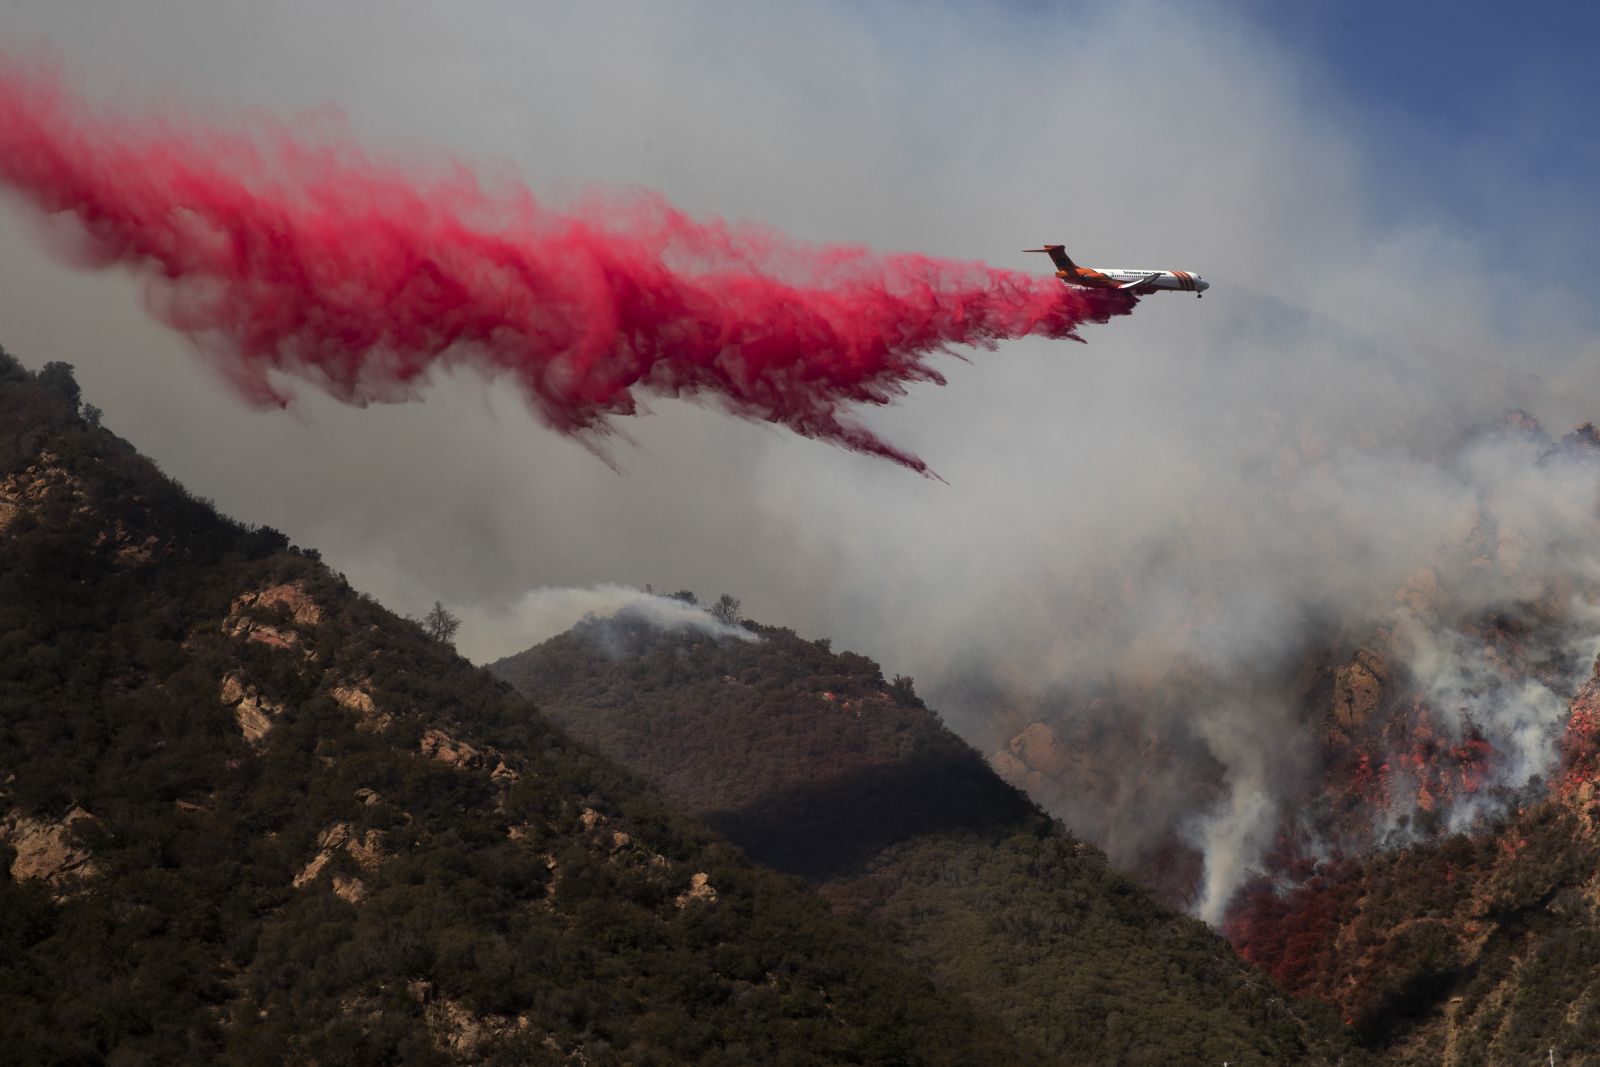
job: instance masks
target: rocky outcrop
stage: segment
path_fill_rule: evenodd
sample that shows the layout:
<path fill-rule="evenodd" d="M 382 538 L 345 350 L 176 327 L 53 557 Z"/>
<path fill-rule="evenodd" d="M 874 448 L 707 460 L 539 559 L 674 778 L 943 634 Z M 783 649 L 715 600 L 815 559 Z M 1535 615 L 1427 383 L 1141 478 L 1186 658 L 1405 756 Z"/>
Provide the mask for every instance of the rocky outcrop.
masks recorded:
<path fill-rule="evenodd" d="M 293 582 L 276 585 L 254 592 L 243 594 L 234 601 L 231 610 L 235 615 L 249 607 L 264 610 L 280 607 L 286 609 L 297 626 L 316 626 L 324 620 L 324 611 L 305 590 L 303 582 Z"/>
<path fill-rule="evenodd" d="M 331 879 L 333 894 L 351 904 L 358 904 L 365 900 L 368 894 L 365 884 L 357 877 L 336 874 Z"/>
<path fill-rule="evenodd" d="M 1371 648 L 1361 648 L 1347 662 L 1336 669 L 1334 675 L 1334 695 L 1332 707 L 1332 727 L 1341 735 L 1340 740 L 1346 742 L 1365 727 L 1380 704 L 1387 683 L 1391 675 L 1391 668 L 1386 657 Z"/>
<path fill-rule="evenodd" d="M 292 886 L 300 888 L 316 880 L 327 866 L 341 850 L 349 854 L 363 871 L 374 872 L 390 854 L 384 850 L 385 835 L 381 830 L 369 829 L 362 838 L 356 836 L 349 823 L 339 822 L 330 827 L 319 836 L 317 843 L 318 853 L 293 877 Z M 367 896 L 366 886 L 356 877 L 335 875 L 332 881 L 335 893 L 353 904 Z"/>
<path fill-rule="evenodd" d="M 299 631 L 276 624 L 278 619 L 285 614 L 296 627 L 314 627 L 324 620 L 324 612 L 305 590 L 302 582 L 292 582 L 241 594 L 233 602 L 222 626 L 223 633 L 233 637 L 284 649 L 295 649 L 301 641 Z M 305 654 L 308 658 L 315 658 L 315 654 L 308 650 Z"/>
<path fill-rule="evenodd" d="M 52 496 L 65 493 L 73 497 L 82 497 L 82 482 L 59 465 L 59 456 L 48 451 L 40 453 L 36 462 L 23 470 L 0 480 L 0 534 L 8 527 L 24 509 L 38 504 Z"/>
<path fill-rule="evenodd" d="M 351 686 L 338 686 L 331 691 L 334 700 L 360 717 L 365 718 L 375 715 L 377 711 L 373 698 L 365 689 Z"/>
<path fill-rule="evenodd" d="M 15 855 L 10 867 L 11 877 L 17 881 L 42 880 L 56 888 L 58 900 L 71 895 L 76 883 L 98 873 L 88 849 L 76 843 L 76 830 L 85 825 L 96 825 L 96 819 L 80 807 L 75 806 L 58 820 L 37 819 L 14 810 L 0 821 L 0 840 L 12 848 Z"/>
<path fill-rule="evenodd" d="M 1043 723 L 1035 722 L 1010 740 L 1007 747 L 1009 754 L 1027 768 L 1049 778 L 1062 774 L 1071 764 L 1071 752 L 1051 728 Z"/>
<path fill-rule="evenodd" d="M 531 1030 L 531 1022 L 525 1014 L 513 1017 L 491 1014 L 475 1014 L 458 1001 L 437 994 L 431 981 L 417 980 L 409 983 L 407 990 L 422 1008 L 424 1020 L 438 1047 L 460 1060 L 471 1061 L 477 1058 L 483 1045 Z M 552 1052 L 560 1052 L 559 1048 L 547 1035 L 546 1045 Z"/>
<path fill-rule="evenodd" d="M 56 454 L 45 450 L 33 465 L 0 480 L 0 534 L 27 509 L 36 506 L 53 497 L 63 497 L 77 503 L 79 512 L 90 510 L 82 480 L 62 467 Z M 95 542 L 97 546 L 111 545 L 117 562 L 129 566 L 147 563 L 157 556 L 163 541 L 157 534 L 147 532 L 142 536 L 130 530 L 122 519 L 117 519 L 99 532 Z"/>
<path fill-rule="evenodd" d="M 247 685 L 238 672 L 230 672 L 223 680 L 219 697 L 222 703 L 232 708 L 238 725 L 246 740 L 257 746 L 272 728 L 274 718 L 284 712 L 284 705 L 263 698 L 254 686 Z"/>
<path fill-rule="evenodd" d="M 467 742 L 461 741 L 440 728 L 429 728 L 423 733 L 418 749 L 423 756 L 459 769 L 478 769 L 485 765 L 484 753 Z"/>
<path fill-rule="evenodd" d="M 334 700 L 357 717 L 361 728 L 381 732 L 388 729 L 393 723 L 393 716 L 386 711 L 380 710 L 369 689 L 371 683 L 369 682 L 338 686 L 332 689 L 330 694 Z"/>
<path fill-rule="evenodd" d="M 714 905 L 719 899 L 716 889 L 710 884 L 708 873 L 698 872 L 692 876 L 688 890 L 676 897 L 674 903 L 679 910 L 696 903 Z"/>
<path fill-rule="evenodd" d="M 150 562 L 156 556 L 161 544 L 161 538 L 154 534 L 149 534 L 141 539 L 136 539 L 136 535 L 130 531 L 122 520 L 117 519 L 109 531 L 101 531 L 96 540 L 97 545 L 111 544 L 115 546 L 114 555 L 118 563 L 128 566 L 134 566 Z"/>
<path fill-rule="evenodd" d="M 299 640 L 298 634 L 291 630 L 285 630 L 268 624 L 260 623 L 242 616 L 231 616 L 225 620 L 223 630 L 229 636 L 265 644 L 271 647 L 288 650 L 297 647 Z"/>

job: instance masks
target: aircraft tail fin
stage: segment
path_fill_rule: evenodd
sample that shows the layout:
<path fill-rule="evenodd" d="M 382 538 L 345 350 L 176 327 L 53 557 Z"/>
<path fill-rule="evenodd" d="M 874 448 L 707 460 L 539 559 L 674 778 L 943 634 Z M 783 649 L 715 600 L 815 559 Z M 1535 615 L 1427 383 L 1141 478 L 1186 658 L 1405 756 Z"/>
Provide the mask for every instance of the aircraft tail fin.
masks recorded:
<path fill-rule="evenodd" d="M 1064 250 L 1064 246 L 1057 244 L 1050 244 L 1039 248 L 1024 250 L 1028 252 L 1039 252 L 1048 254 L 1058 270 L 1071 272 L 1076 270 L 1076 266 Z"/>

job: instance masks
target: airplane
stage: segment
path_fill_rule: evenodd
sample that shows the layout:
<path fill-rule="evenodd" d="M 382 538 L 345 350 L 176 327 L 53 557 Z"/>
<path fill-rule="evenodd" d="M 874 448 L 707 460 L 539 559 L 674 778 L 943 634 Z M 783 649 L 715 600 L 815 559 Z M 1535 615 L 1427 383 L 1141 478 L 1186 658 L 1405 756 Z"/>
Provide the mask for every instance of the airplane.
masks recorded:
<path fill-rule="evenodd" d="M 1068 257 L 1062 245 L 1054 244 L 1023 251 L 1047 253 L 1057 268 L 1056 275 L 1065 283 L 1089 288 L 1127 290 L 1143 296 L 1158 290 L 1191 291 L 1199 298 L 1210 285 L 1199 274 L 1177 270 L 1156 270 L 1098 269 L 1078 266 Z"/>

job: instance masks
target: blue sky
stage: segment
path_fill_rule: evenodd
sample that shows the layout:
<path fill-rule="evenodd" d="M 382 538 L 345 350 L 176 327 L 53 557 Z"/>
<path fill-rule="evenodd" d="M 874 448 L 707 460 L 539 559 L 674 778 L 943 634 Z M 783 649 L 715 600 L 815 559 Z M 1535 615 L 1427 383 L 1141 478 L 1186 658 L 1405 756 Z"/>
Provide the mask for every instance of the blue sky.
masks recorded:
<path fill-rule="evenodd" d="M 1588 122 L 1596 89 L 1600 91 L 1600 67 L 1595 64 L 1595 46 L 1600 37 L 1600 8 L 1578 4 L 1544 5 L 1534 15 L 1506 3 L 1271 3 L 1252 0 L 1242 6 L 1251 19 L 1285 44 L 1325 65 L 1355 102 L 1374 115 L 1386 115 L 1402 126 L 1421 122 L 1464 138 L 1504 121 L 1507 111 L 1540 102 L 1556 115 Z"/>
<path fill-rule="evenodd" d="M 1600 95 L 1600 65 L 1594 61 L 1600 36 L 1600 6 L 1568 3 L 1518 9 L 1517 5 L 1481 2 L 1339 3 L 1326 0 L 1288 4 L 1246 0 L 1237 7 L 1269 37 L 1306 61 L 1305 74 L 1323 93 L 1329 108 L 1368 132 L 1373 164 L 1393 174 L 1406 213 L 1431 197 L 1442 215 L 1483 228 L 1505 255 L 1519 257 L 1555 245 L 1559 259 L 1588 255 L 1596 219 L 1594 190 L 1600 178 L 1600 127 L 1593 104 Z"/>
<path fill-rule="evenodd" d="M 1205 21 L 1264 59 L 1275 57 L 1299 83 L 1306 122 L 1343 130 L 1374 198 L 1368 208 L 1374 223 L 1403 228 L 1432 227 L 1462 235 L 1496 263 L 1542 262 L 1557 275 L 1585 268 L 1600 221 L 1600 124 L 1594 105 L 1600 98 L 1600 5 L 1557 3 L 1522 10 L 1504 2 L 1420 0 L 1382 3 L 1371 0 L 1215 0 L 1210 4 L 1134 5 L 1131 14 L 1152 27 L 1181 23 L 1209 9 Z M 975 45 L 1004 41 L 1014 52 L 1034 51 L 1040 86 L 1067 78 L 1084 49 L 1092 47 L 1103 25 L 1128 11 L 1078 0 L 1014 0 L 966 21 L 965 33 Z M 904 7 L 887 6 L 867 14 L 888 52 L 920 57 L 941 52 L 937 21 L 909 18 Z M 922 65 L 918 75 L 934 93 L 948 72 Z M 1126 107 L 1119 87 L 1107 87 L 1107 104 Z M 1152 91 L 1171 95 L 1171 87 L 1157 83 Z"/>

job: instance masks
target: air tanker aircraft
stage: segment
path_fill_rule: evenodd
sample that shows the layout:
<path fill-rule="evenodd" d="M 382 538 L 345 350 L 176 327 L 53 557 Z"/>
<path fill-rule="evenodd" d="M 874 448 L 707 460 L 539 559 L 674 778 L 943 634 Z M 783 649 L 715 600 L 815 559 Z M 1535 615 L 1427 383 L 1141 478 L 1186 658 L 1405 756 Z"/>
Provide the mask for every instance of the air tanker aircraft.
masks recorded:
<path fill-rule="evenodd" d="M 1098 269 L 1078 266 L 1065 254 L 1064 246 L 1057 244 L 1024 251 L 1048 253 L 1057 268 L 1056 274 L 1064 283 L 1099 289 L 1131 290 L 1139 296 L 1159 290 L 1194 292 L 1198 299 L 1210 285 L 1200 275 L 1185 271 L 1163 270 Z"/>

